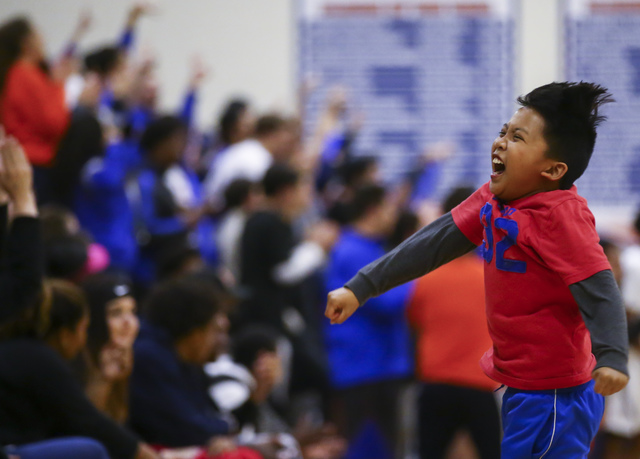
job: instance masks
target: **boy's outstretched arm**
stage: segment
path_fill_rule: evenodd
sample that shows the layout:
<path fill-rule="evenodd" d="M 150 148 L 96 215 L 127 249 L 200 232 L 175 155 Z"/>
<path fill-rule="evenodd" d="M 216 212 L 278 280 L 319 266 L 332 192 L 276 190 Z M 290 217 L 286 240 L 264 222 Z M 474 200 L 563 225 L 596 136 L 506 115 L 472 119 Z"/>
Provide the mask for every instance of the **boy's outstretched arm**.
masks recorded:
<path fill-rule="evenodd" d="M 586 325 L 591 335 L 592 347 L 597 362 L 593 375 L 595 382 L 595 391 L 605 396 L 618 392 L 626 386 L 629 380 L 627 366 L 629 345 L 625 311 L 618 287 L 611 271 L 606 270 L 597 273 L 583 281 L 570 285 L 571 292 L 578 305 Z"/>
<path fill-rule="evenodd" d="M 432 223 L 424 227 L 392 251 L 362 268 L 343 288 L 337 289 L 329 293 L 325 316 L 330 319 L 332 324 L 340 324 L 353 314 L 367 299 L 381 294 L 397 286 L 422 276 L 448 262 L 467 253 L 476 247 L 457 227 L 449 212 Z"/>

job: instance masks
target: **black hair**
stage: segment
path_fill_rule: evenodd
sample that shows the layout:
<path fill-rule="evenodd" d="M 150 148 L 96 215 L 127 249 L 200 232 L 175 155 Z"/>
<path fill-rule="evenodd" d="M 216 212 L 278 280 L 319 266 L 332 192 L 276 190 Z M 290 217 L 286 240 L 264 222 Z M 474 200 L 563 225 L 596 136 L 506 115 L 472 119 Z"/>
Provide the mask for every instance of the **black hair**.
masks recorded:
<path fill-rule="evenodd" d="M 635 217 L 633 224 L 633 226 L 635 230 L 639 235 L 640 233 L 640 209 L 639 209 Z"/>
<path fill-rule="evenodd" d="M 115 272 L 111 273 L 103 272 L 88 277 L 82 282 L 81 287 L 86 297 L 91 316 L 88 332 L 87 343 L 89 354 L 96 364 L 99 360 L 99 355 L 103 347 L 109 342 L 110 336 L 107 320 L 107 303 L 115 299 L 127 296 L 132 296 L 132 288 L 130 279 L 126 276 Z"/>
<path fill-rule="evenodd" d="M 158 254 L 157 263 L 157 275 L 159 280 L 166 280 L 174 277 L 182 272 L 187 262 L 195 258 L 202 259 L 201 252 L 186 243 L 177 243 L 168 246 Z"/>
<path fill-rule="evenodd" d="M 41 233 L 44 244 L 46 245 L 52 240 L 74 235 L 69 230 L 67 223 L 68 219 L 75 218 L 75 215 L 66 207 L 56 204 L 47 204 L 41 207 L 39 214 Z"/>
<path fill-rule="evenodd" d="M 607 255 L 613 250 L 619 250 L 619 246 L 616 243 L 609 239 L 605 237 L 601 237 L 599 243 L 603 250 Z"/>
<path fill-rule="evenodd" d="M 45 247 L 45 266 L 47 276 L 54 278 L 73 280 L 81 273 L 88 259 L 88 241 L 81 235 L 68 235 L 54 238 L 48 241 Z"/>
<path fill-rule="evenodd" d="M 80 288 L 70 282 L 61 280 L 51 280 L 47 282 L 51 292 L 51 301 L 49 313 L 49 319 L 47 331 L 45 336 L 52 336 L 64 329 L 69 330 L 74 330 L 82 318 L 89 316 L 89 309 L 85 295 Z"/>
<path fill-rule="evenodd" d="M 140 140 L 140 145 L 143 150 L 148 153 L 152 151 L 172 136 L 180 132 L 186 132 L 186 125 L 180 118 L 172 115 L 163 115 L 150 123 L 144 131 Z"/>
<path fill-rule="evenodd" d="M 390 249 L 394 248 L 403 242 L 415 233 L 419 228 L 419 219 L 415 212 L 414 212 L 409 209 L 403 209 L 397 219 L 393 232 L 389 238 L 387 246 Z"/>
<path fill-rule="evenodd" d="M 268 169 L 262 181 L 264 192 L 267 197 L 271 197 L 277 194 L 287 188 L 296 185 L 299 180 L 299 175 L 297 171 L 288 165 L 276 163 Z"/>
<path fill-rule="evenodd" d="M 459 186 L 452 189 L 447 195 L 444 200 L 442 204 L 442 209 L 443 213 L 449 213 L 456 207 L 472 195 L 475 191 L 474 187 L 466 186 Z"/>
<path fill-rule="evenodd" d="M 226 209 L 233 209 L 239 207 L 245 203 L 250 195 L 251 191 L 255 188 L 255 184 L 249 180 L 240 178 L 232 181 L 226 188 L 224 192 L 224 196 Z"/>
<path fill-rule="evenodd" d="M 21 55 L 23 42 L 25 38 L 29 36 L 33 30 L 29 20 L 25 17 L 18 17 L 4 23 L 0 28 L 0 93 L 3 92 L 9 70 Z"/>
<path fill-rule="evenodd" d="M 350 204 L 351 210 L 351 221 L 356 221 L 364 216 L 373 208 L 382 204 L 386 195 L 386 189 L 382 186 L 374 184 L 367 184 L 369 185 L 364 185 L 356 190 L 355 194 Z"/>
<path fill-rule="evenodd" d="M 277 345 L 277 332 L 267 326 L 259 325 L 245 327 L 233 336 L 231 343 L 231 354 L 233 361 L 250 369 L 253 365 L 261 352 L 275 352 Z"/>
<path fill-rule="evenodd" d="M 105 77 L 116 68 L 121 57 L 122 56 L 121 51 L 118 47 L 112 46 L 106 46 L 95 50 L 87 54 L 84 59 L 84 66 L 86 71 L 94 72 L 103 77 Z"/>
<path fill-rule="evenodd" d="M 567 164 L 568 170 L 560 181 L 560 189 L 569 189 L 578 178 L 583 174 L 587 167 L 593 151 L 597 134 L 595 129 L 607 118 L 599 114 L 599 110 L 602 105 L 614 101 L 607 89 L 597 84 L 584 82 L 555 82 L 535 89 L 526 95 L 518 98 L 518 103 L 524 107 L 533 109 L 543 117 L 545 123 L 543 134 L 548 146 L 547 156 Z"/>
<path fill-rule="evenodd" d="M 249 107 L 248 102 L 242 99 L 234 99 L 229 102 L 220 116 L 218 123 L 218 134 L 221 141 L 227 145 L 231 143 L 233 132 L 242 116 Z"/>
<path fill-rule="evenodd" d="M 363 177 L 370 168 L 378 164 L 378 162 L 376 158 L 372 156 L 363 156 L 361 157 L 353 158 L 343 164 L 341 172 L 343 182 L 345 186 L 350 187 L 357 186 L 361 181 Z"/>
<path fill-rule="evenodd" d="M 174 341 L 185 337 L 195 330 L 207 325 L 217 313 L 221 310 L 218 289 L 203 280 L 193 276 L 170 281 L 161 284 L 152 291 L 146 301 L 143 308 L 146 317 L 150 323 L 166 331 Z"/>
<path fill-rule="evenodd" d="M 255 137 L 262 137 L 273 133 L 288 126 L 288 122 L 286 119 L 279 115 L 274 113 L 270 113 L 259 117 L 256 123 L 255 132 Z"/>

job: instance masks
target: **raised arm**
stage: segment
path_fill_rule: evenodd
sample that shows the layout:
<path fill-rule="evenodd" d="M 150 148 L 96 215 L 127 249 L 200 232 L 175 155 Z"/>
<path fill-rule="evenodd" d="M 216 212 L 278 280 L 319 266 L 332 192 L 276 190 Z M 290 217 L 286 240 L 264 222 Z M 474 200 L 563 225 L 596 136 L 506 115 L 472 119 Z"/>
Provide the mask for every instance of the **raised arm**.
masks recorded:
<path fill-rule="evenodd" d="M 622 298 L 611 270 L 604 270 L 582 281 L 569 286 L 571 292 L 579 307 L 582 316 L 591 336 L 592 349 L 597 361 L 593 376 L 596 382 L 595 391 L 603 395 L 610 395 L 624 388 L 629 381 L 627 364 L 629 348 L 626 318 Z"/>
<path fill-rule="evenodd" d="M 343 287 L 329 293 L 325 314 L 332 324 L 340 324 L 353 314 L 355 310 L 370 298 L 381 294 L 399 285 L 422 276 L 444 264 L 473 250 L 476 246 L 458 229 L 451 214 L 448 213 L 423 228 L 391 252 L 364 267 Z"/>

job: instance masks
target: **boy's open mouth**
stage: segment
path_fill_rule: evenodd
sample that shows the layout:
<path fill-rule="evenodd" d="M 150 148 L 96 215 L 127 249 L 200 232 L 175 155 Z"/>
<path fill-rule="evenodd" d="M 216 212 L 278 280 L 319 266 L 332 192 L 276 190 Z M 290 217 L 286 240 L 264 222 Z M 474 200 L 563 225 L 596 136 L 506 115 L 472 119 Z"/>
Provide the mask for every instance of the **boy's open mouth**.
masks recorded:
<path fill-rule="evenodd" d="M 494 156 L 492 160 L 492 166 L 493 174 L 491 175 L 497 176 L 502 174 L 505 170 L 505 166 L 503 162 L 499 157 L 495 156 Z"/>

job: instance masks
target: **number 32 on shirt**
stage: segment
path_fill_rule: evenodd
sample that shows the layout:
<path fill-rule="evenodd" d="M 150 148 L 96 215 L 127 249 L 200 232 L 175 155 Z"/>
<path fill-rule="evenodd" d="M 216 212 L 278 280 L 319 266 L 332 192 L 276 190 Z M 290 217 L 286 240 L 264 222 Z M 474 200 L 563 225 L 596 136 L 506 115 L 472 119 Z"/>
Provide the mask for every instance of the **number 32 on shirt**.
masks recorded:
<path fill-rule="evenodd" d="M 481 251 L 484 259 L 487 263 L 491 263 L 494 257 L 494 240 L 493 227 L 506 232 L 505 236 L 501 240 L 495 244 L 495 260 L 496 268 L 503 271 L 518 273 L 526 273 L 526 262 L 518 260 L 508 259 L 504 257 L 505 252 L 516 243 L 517 237 L 519 233 L 518 225 L 516 221 L 500 217 L 496 218 L 493 222 L 492 215 L 493 205 L 487 202 L 481 210 L 480 217 L 485 230 L 486 237 L 482 245 Z"/>

